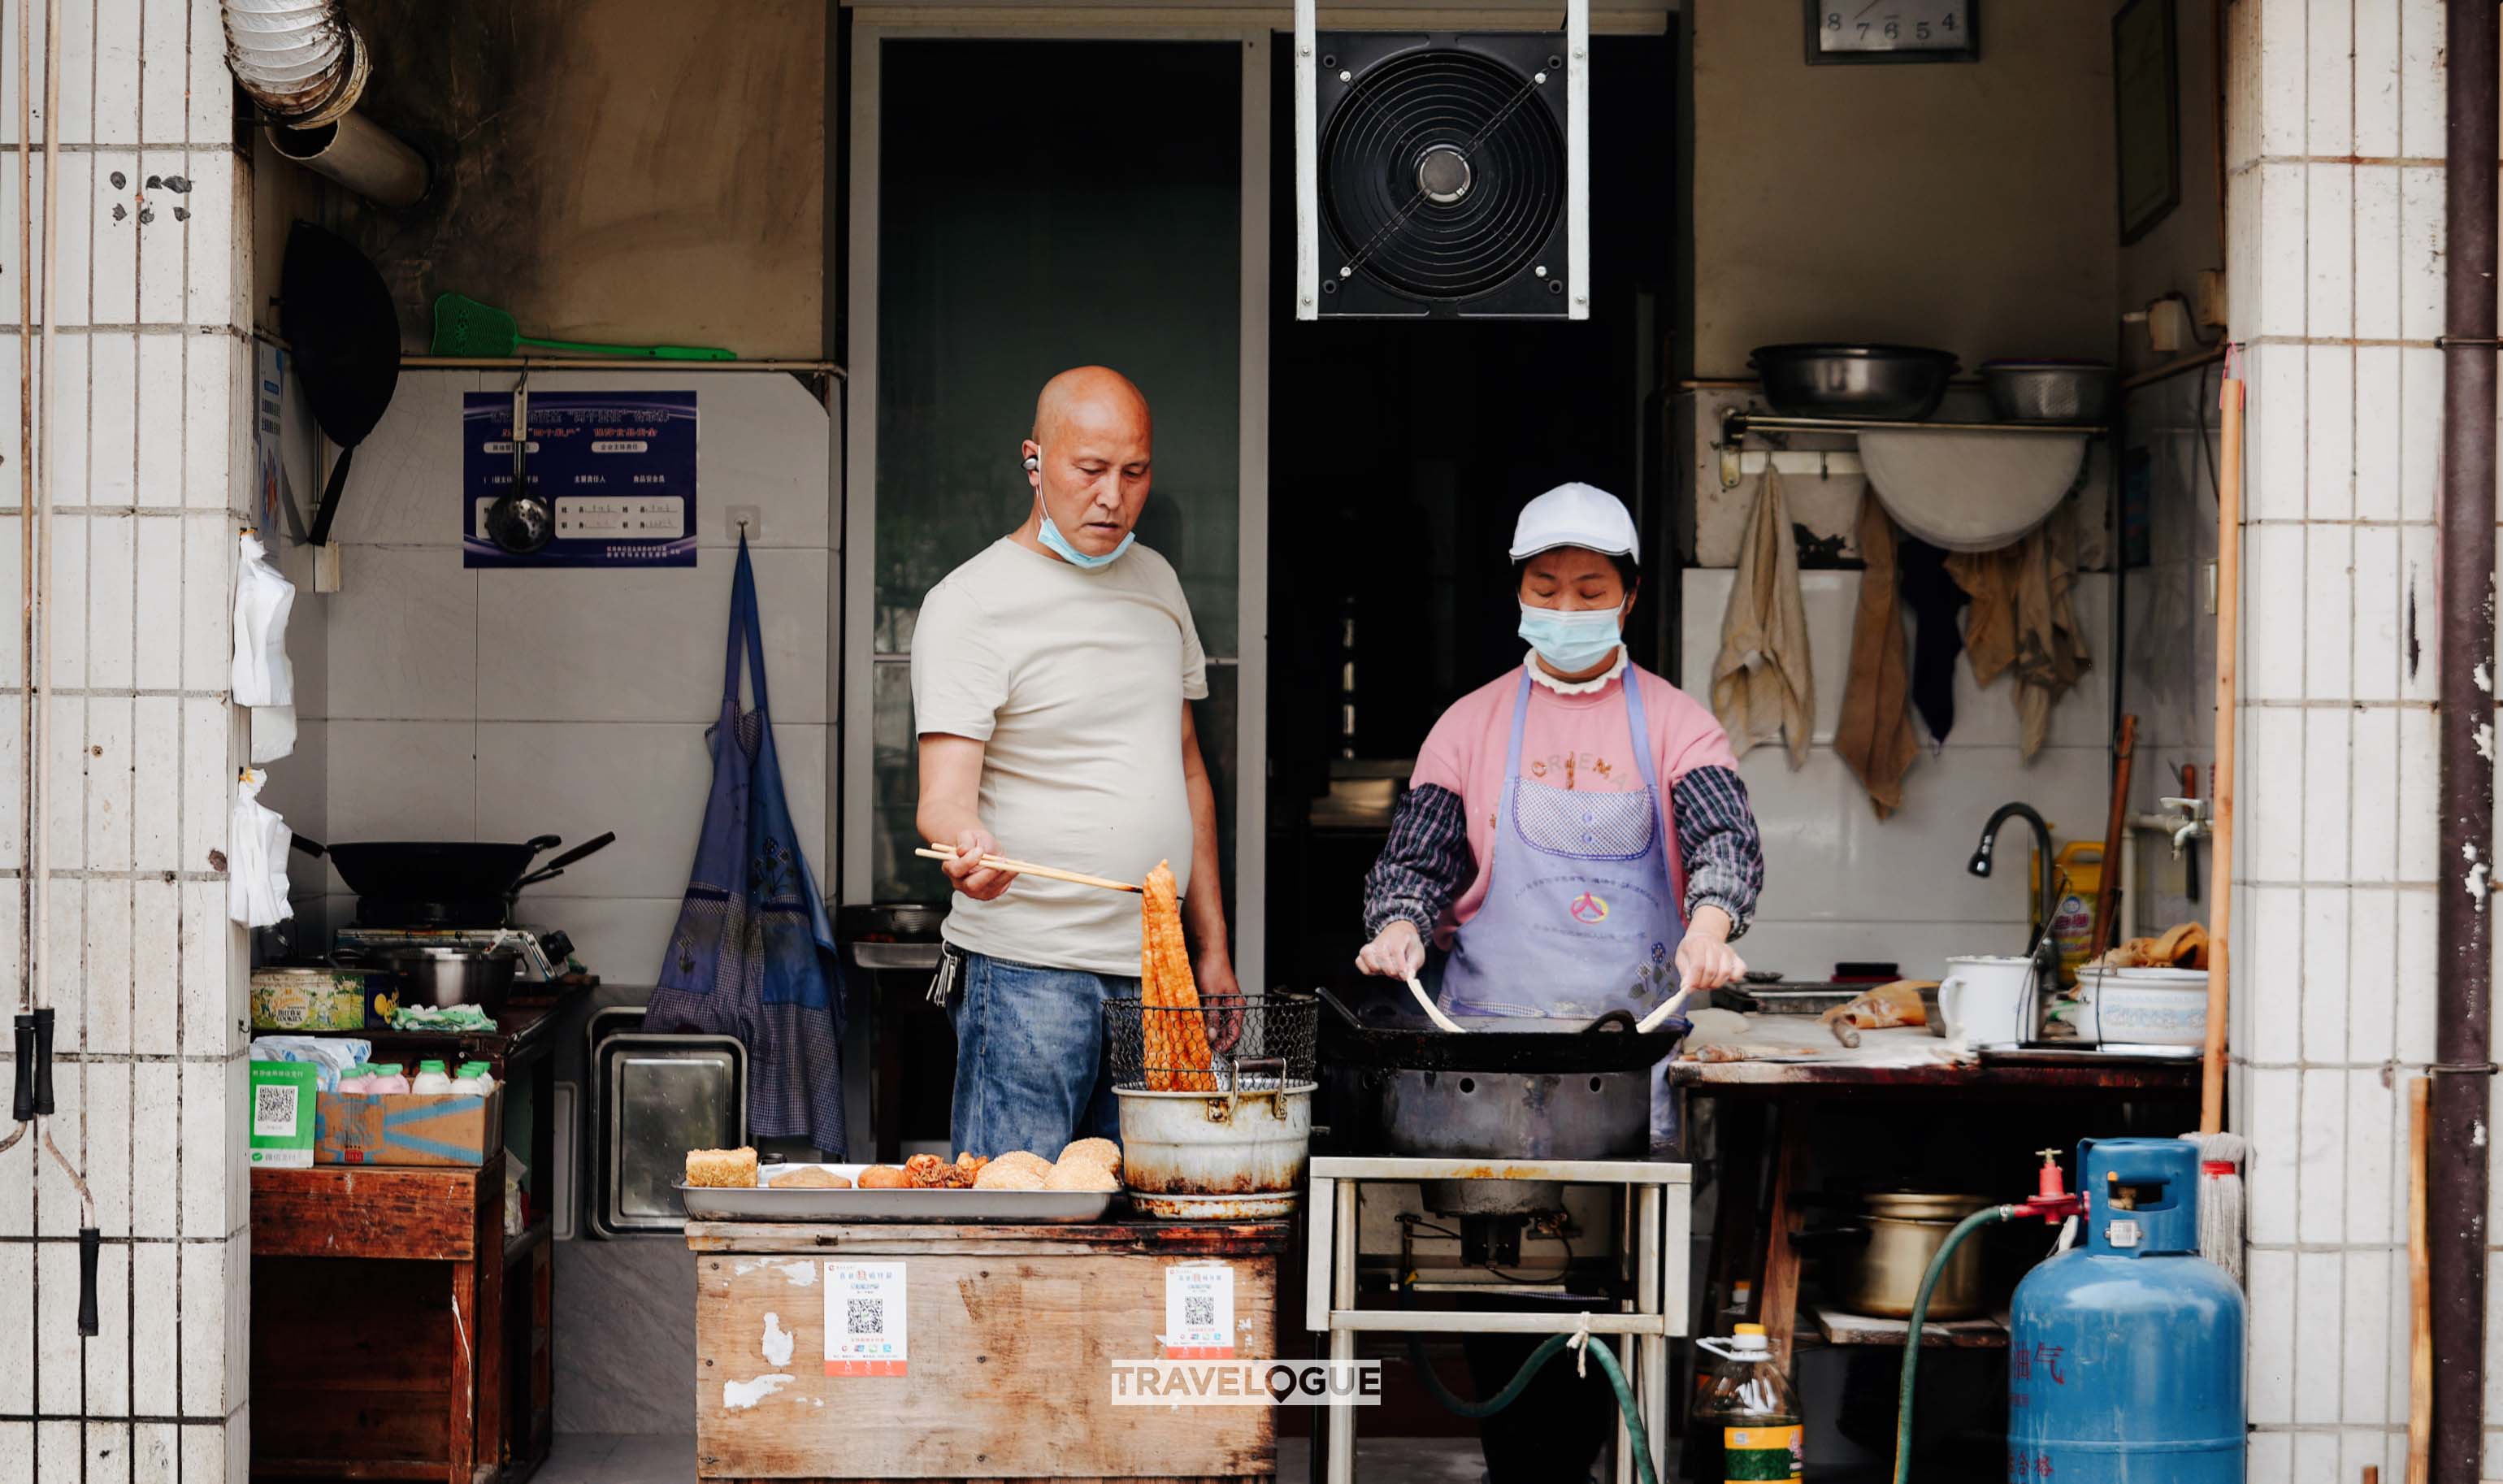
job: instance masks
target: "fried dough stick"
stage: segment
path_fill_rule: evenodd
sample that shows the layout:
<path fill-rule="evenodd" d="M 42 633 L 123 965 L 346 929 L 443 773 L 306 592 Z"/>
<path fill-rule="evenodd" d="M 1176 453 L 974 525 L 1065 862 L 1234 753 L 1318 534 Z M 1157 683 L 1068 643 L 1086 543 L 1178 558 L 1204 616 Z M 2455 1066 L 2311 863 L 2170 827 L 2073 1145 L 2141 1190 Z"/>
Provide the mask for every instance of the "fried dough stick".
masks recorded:
<path fill-rule="evenodd" d="M 1217 1091 L 1211 1053 L 1181 920 L 1178 882 L 1167 862 L 1161 862 L 1146 880 L 1143 892 L 1142 1002 L 1149 1012 L 1144 1017 L 1144 1058 L 1150 1091 Z"/>

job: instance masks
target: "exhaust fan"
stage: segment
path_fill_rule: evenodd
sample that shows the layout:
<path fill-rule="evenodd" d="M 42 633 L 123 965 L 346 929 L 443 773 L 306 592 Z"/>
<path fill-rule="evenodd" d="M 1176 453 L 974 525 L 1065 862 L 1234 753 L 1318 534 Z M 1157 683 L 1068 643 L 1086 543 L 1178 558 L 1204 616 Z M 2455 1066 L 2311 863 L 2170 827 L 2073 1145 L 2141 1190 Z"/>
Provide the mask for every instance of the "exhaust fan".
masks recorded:
<path fill-rule="evenodd" d="M 1573 0 L 1564 33 L 1318 33 L 1312 0 L 1297 9 L 1297 317 L 1587 319 L 1587 0 Z"/>

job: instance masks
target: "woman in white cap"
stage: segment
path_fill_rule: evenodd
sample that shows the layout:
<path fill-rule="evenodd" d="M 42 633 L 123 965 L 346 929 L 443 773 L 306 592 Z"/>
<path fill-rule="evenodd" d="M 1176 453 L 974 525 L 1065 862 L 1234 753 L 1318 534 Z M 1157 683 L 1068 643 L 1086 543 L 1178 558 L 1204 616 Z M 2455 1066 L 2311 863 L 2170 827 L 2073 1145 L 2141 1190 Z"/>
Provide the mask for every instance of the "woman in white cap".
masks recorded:
<path fill-rule="evenodd" d="M 1512 545 L 1526 663 L 1453 704 L 1430 732 L 1366 888 L 1363 971 L 1397 979 L 1440 977 L 1439 1004 L 1451 1016 L 1542 1018 L 1583 1023 L 1618 1008 L 1639 1017 L 1684 984 L 1702 990 L 1738 981 L 1745 967 L 1730 945 L 1744 929 L 1764 880 L 1760 837 L 1727 737 L 1708 708 L 1628 659 L 1622 629 L 1639 591 L 1639 542 L 1632 517 L 1614 496 L 1580 483 L 1542 494 L 1521 511 Z M 1513 1406 L 1482 1423 L 1482 1446 L 1492 1484 L 1585 1478 L 1612 1414 L 1606 1386 L 1552 1363 Z M 1526 1336 L 1470 1335 L 1463 1346 L 1481 1396 L 1510 1379 L 1530 1349 Z M 1656 1152 L 1675 1134 L 1663 1080 L 1656 1073 L 1652 1135 Z"/>
<path fill-rule="evenodd" d="M 1707 707 L 1628 659 L 1622 629 L 1639 591 L 1639 543 L 1634 522 L 1619 499 L 1586 484 L 1565 484 L 1537 497 L 1520 512 L 1511 550 L 1527 655 L 1523 666 L 1455 702 L 1430 732 L 1366 888 L 1363 971 L 1403 980 L 1439 968 L 1440 1003 L 1447 1014 L 1588 1020 L 1616 1008 L 1641 1015 L 1684 984 L 1699 990 L 1736 982 L 1745 967 L 1730 944 L 1743 931 L 1763 881 L 1761 842 L 1728 738 Z"/>

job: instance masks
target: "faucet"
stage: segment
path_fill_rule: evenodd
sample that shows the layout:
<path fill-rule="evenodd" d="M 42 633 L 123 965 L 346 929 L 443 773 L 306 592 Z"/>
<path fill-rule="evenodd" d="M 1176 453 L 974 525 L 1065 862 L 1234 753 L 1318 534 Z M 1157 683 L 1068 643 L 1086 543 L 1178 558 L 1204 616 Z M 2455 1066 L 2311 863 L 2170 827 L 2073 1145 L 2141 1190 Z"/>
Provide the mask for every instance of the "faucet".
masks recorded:
<path fill-rule="evenodd" d="M 2022 802 L 2012 802 L 1996 809 L 1985 825 L 1967 869 L 1973 876 L 1986 879 L 1991 876 L 1996 839 L 2003 825 L 2011 817 L 2021 817 L 2029 823 L 2035 838 L 2040 866 L 2040 910 L 2042 920 L 2029 937 L 2028 955 L 2036 961 L 2038 982 L 2048 987 L 2046 949 L 2050 942 L 2049 921 L 2055 908 L 2057 889 L 2050 828 L 2038 811 Z"/>

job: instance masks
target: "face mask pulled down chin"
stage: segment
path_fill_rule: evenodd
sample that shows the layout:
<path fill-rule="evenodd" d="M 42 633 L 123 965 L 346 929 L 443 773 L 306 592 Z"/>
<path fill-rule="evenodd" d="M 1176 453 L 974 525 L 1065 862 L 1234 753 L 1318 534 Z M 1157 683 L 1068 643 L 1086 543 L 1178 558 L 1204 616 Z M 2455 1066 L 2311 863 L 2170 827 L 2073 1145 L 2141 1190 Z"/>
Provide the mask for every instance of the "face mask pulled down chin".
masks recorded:
<path fill-rule="evenodd" d="M 1519 635 L 1553 671 L 1569 675 L 1592 670 L 1609 661 L 1623 641 L 1618 608 L 1567 611 L 1539 607 L 1523 603 Z"/>
<path fill-rule="evenodd" d="M 1135 532 L 1127 534 L 1112 552 L 1101 555 L 1091 555 L 1077 549 L 1065 536 L 1046 510 L 1042 516 L 1038 538 L 1048 548 L 1068 562 L 1083 569 L 1098 569 L 1110 565 L 1125 553 L 1136 540 Z"/>

